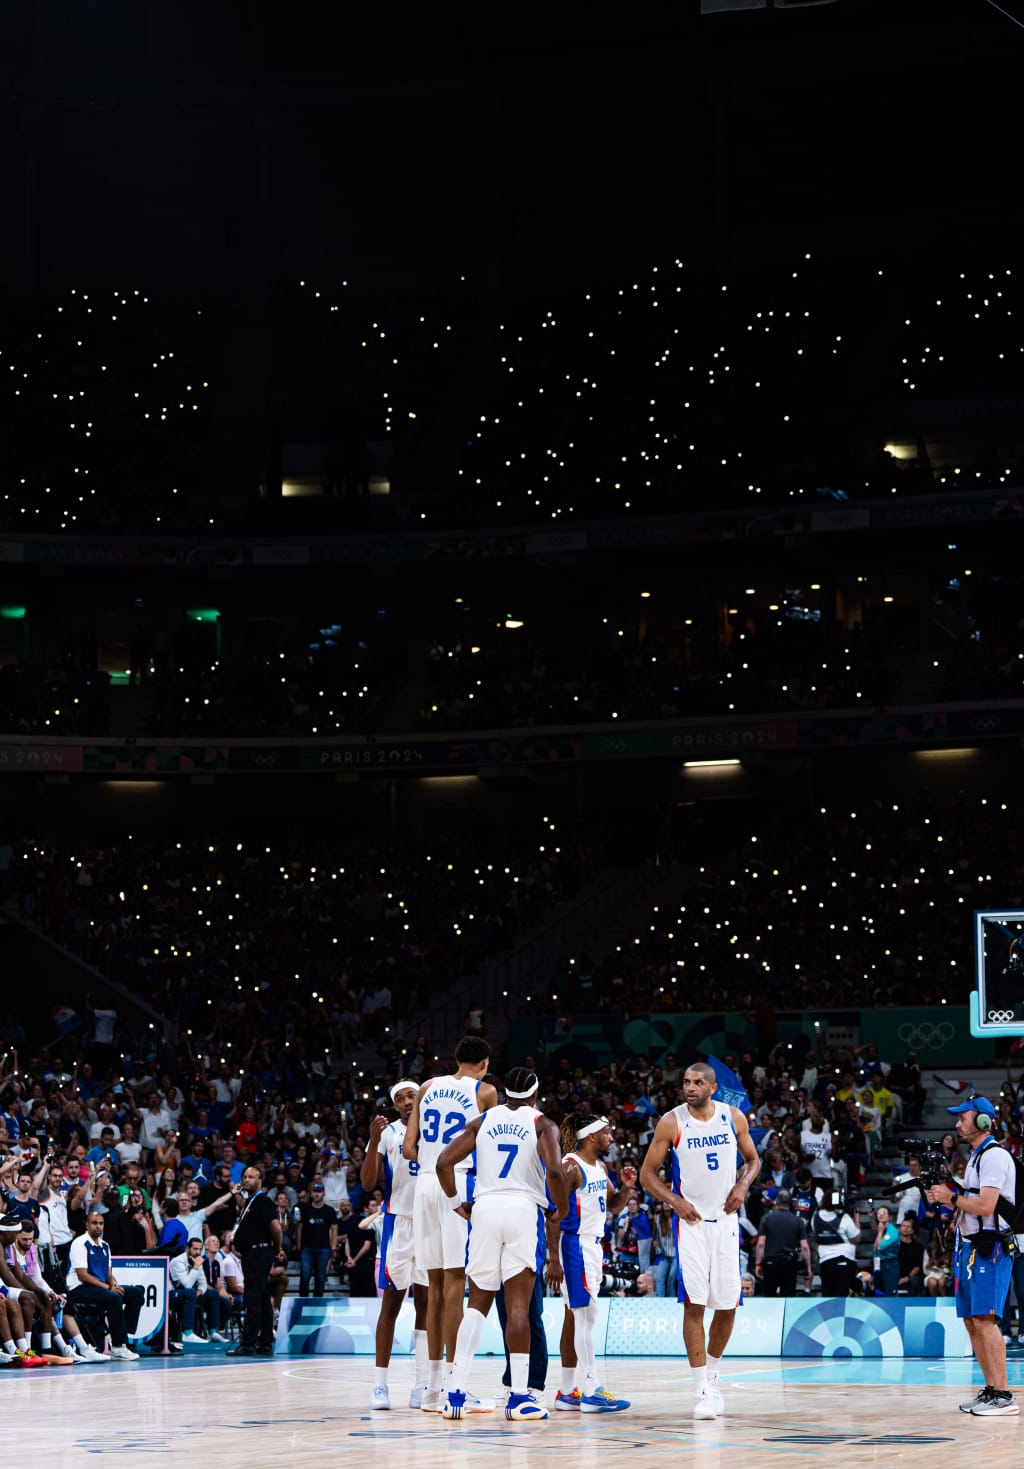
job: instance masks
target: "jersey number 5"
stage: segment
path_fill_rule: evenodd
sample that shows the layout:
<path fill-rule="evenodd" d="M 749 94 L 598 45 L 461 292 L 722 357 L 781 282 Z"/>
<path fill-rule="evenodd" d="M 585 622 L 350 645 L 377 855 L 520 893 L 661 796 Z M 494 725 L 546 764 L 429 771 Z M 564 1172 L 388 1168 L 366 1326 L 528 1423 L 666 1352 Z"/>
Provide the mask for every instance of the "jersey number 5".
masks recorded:
<path fill-rule="evenodd" d="M 708 1152 L 706 1156 L 707 1167 L 709 1171 L 718 1171 L 720 1164 L 718 1153 L 713 1152 Z"/>

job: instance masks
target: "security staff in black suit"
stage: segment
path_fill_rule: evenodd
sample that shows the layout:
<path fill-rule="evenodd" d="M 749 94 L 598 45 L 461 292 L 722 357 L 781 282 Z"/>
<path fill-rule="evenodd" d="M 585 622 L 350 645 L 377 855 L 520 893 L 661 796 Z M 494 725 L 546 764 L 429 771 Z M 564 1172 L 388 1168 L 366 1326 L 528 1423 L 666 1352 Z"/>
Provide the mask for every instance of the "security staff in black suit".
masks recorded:
<path fill-rule="evenodd" d="M 242 1263 L 244 1282 L 244 1317 L 241 1340 L 237 1347 L 229 1350 L 228 1355 L 269 1356 L 273 1350 L 273 1314 L 270 1290 L 269 1273 L 282 1242 L 281 1228 L 273 1200 L 263 1186 L 262 1171 L 254 1164 L 244 1170 L 239 1193 L 240 1213 L 234 1236 L 234 1243 Z"/>

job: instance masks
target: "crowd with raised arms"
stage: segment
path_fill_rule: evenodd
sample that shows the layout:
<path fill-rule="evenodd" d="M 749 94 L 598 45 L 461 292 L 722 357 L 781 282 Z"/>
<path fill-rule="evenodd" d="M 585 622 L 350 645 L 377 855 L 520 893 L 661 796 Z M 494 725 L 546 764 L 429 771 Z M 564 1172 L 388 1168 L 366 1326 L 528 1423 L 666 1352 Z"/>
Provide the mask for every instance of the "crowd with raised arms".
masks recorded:
<path fill-rule="evenodd" d="M 724 1057 L 749 1094 L 749 1113 L 715 1102 L 716 1072 L 702 1062 L 631 1055 L 604 1066 L 526 1063 L 495 1077 L 488 1042 L 479 1031 L 461 1040 L 451 1069 L 417 1037 L 372 1078 L 301 1072 L 282 1045 L 265 1041 L 240 1062 L 220 1061 L 199 1041 L 137 1054 L 124 1047 L 115 1011 L 93 1001 L 83 1013 L 90 1030 L 65 1036 L 67 1063 L 54 1046 L 23 1059 L 9 1051 L 0 1078 L 0 1162 L 8 1233 L 5 1357 L 28 1363 L 103 1360 L 79 1320 L 99 1307 L 117 1360 L 130 1360 L 140 1301 L 117 1283 L 112 1256 L 152 1251 L 170 1255 L 177 1342 L 218 1341 L 233 1316 L 245 1323 L 237 1352 L 264 1355 L 294 1259 L 301 1290 L 320 1294 L 334 1275 L 355 1295 L 384 1293 L 371 1407 L 391 1407 L 388 1377 L 397 1311 L 411 1288 L 416 1298 L 416 1356 L 409 1405 L 455 1418 L 490 1408 L 469 1390 L 472 1359 L 495 1293 L 508 1347 L 508 1416 L 523 1421 L 543 1416 L 547 1362 L 537 1321 L 545 1284 L 567 1300 L 556 1411 L 609 1412 L 629 1407 L 600 1383 L 593 1351 L 594 1301 L 604 1293 L 688 1294 L 686 1341 L 697 1387 L 696 1416 L 718 1416 L 717 1368 L 732 1321 L 723 1261 L 744 1260 L 743 1291 L 792 1294 L 798 1263 L 784 1257 L 780 1238 L 803 1253 L 809 1290 L 815 1268 L 824 1294 L 948 1294 L 952 1272 L 951 1211 L 916 1184 L 915 1158 L 887 1204 L 875 1201 L 869 1230 L 874 1266 L 857 1260 L 865 1177 L 882 1137 L 920 1122 L 925 1093 L 916 1057 L 883 1058 L 873 1045 L 821 1055 L 778 1044 L 763 1060 L 753 1053 Z M 687 1118 L 722 1154 L 722 1200 L 740 1250 L 711 1255 L 685 1226 L 709 1217 L 705 1184 L 684 1185 Z M 1023 1090 L 1009 1079 L 993 1113 L 990 1134 L 1011 1156 L 1019 1155 Z M 692 1279 L 706 1269 L 714 1320 L 706 1342 Z M 942 1141 L 954 1187 L 962 1187 L 965 1151 L 952 1129 Z M 466 1265 L 466 1221 L 473 1209 L 474 1235 Z"/>

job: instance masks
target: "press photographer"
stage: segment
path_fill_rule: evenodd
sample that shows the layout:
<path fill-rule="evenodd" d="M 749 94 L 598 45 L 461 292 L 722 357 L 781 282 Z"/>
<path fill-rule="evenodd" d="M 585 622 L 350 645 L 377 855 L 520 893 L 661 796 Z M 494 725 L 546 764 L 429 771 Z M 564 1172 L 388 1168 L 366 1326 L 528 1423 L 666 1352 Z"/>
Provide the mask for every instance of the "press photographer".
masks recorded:
<path fill-rule="evenodd" d="M 1013 1235 L 999 1213 L 1001 1202 L 1016 1204 L 1016 1170 L 1013 1157 L 991 1137 L 997 1111 L 986 1097 L 974 1097 L 946 1110 L 956 1117 L 956 1131 L 972 1150 L 965 1169 L 963 1192 L 957 1196 L 947 1184 L 939 1182 L 925 1190 L 929 1202 L 956 1207 L 955 1273 L 957 1314 L 962 1318 L 986 1384 L 976 1398 L 960 1403 L 961 1409 L 976 1416 L 1007 1416 L 1019 1414 L 1019 1407 L 1009 1390 L 1001 1319 L 1010 1282 L 1015 1244 Z"/>

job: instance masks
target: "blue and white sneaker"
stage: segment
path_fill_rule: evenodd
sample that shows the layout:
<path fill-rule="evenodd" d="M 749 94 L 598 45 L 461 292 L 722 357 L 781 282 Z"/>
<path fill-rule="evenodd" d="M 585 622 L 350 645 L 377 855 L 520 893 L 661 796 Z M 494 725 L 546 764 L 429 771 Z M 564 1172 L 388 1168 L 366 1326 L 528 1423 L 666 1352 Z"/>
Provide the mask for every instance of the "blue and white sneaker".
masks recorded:
<path fill-rule="evenodd" d="M 548 1410 L 531 1393 L 519 1394 L 512 1392 L 505 1404 L 505 1418 L 514 1421 L 539 1421 L 549 1418 Z"/>
<path fill-rule="evenodd" d="M 445 1419 L 451 1421 L 462 1419 L 466 1410 L 466 1392 L 455 1390 L 449 1390 L 447 1397 L 442 1409 L 442 1414 Z"/>
<path fill-rule="evenodd" d="M 584 1413 L 602 1413 L 622 1411 L 630 1407 L 630 1401 L 618 1399 L 607 1390 L 602 1387 L 597 1387 L 592 1394 L 582 1394 L 580 1401 L 580 1411 Z"/>

